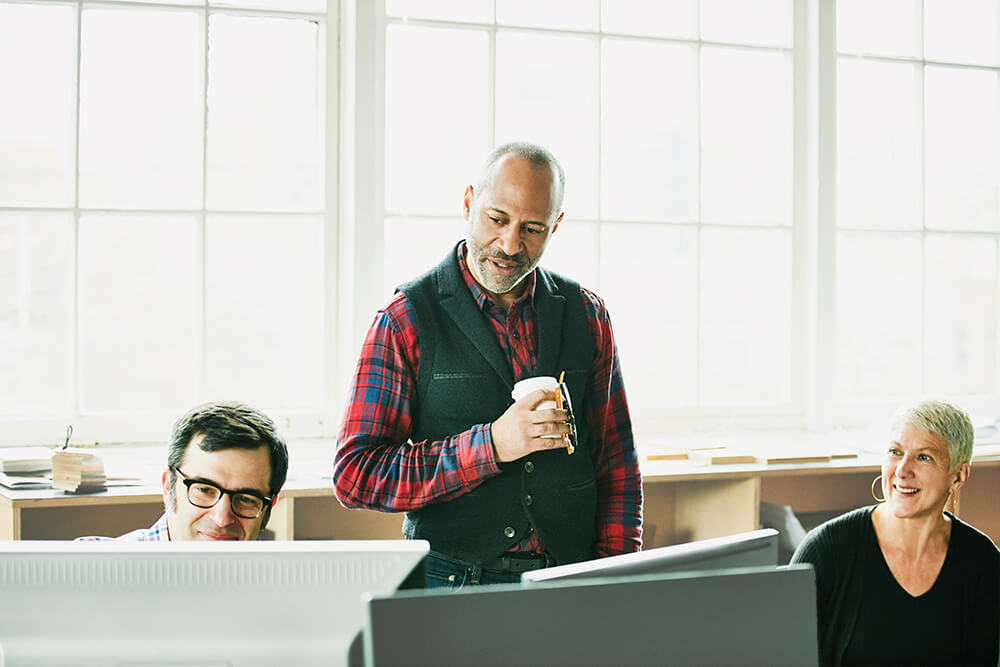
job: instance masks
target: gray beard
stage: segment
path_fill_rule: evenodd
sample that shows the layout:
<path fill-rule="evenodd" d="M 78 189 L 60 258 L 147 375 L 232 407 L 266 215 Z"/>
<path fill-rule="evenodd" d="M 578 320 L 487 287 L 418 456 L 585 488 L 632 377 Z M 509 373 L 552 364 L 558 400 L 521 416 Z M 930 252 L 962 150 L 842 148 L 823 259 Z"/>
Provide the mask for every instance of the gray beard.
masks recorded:
<path fill-rule="evenodd" d="M 507 277 L 498 276 L 490 272 L 486 266 L 491 255 L 483 249 L 469 243 L 471 264 L 475 275 L 484 288 L 495 294 L 504 294 L 514 289 L 535 266 L 530 265 L 520 274 Z M 507 259 L 505 256 L 499 259 Z"/>

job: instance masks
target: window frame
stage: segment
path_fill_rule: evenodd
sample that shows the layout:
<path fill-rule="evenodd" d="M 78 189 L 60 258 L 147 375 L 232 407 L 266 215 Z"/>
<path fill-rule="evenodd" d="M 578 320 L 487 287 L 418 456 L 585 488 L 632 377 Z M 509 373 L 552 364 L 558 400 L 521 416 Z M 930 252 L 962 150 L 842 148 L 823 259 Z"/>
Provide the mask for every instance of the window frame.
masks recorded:
<path fill-rule="evenodd" d="M 855 426 L 885 415 L 896 405 L 892 399 L 855 403 L 837 392 L 836 275 L 837 249 L 837 64 L 841 58 L 836 45 L 837 3 L 824 0 L 792 0 L 792 14 L 791 71 L 791 297 L 790 401 L 765 406 L 729 406 L 633 411 L 633 427 L 638 436 L 668 432 L 711 432 L 719 430 L 762 429 L 828 431 L 840 426 Z M 387 25 L 397 22 L 385 16 L 385 0 L 327 0 L 322 17 L 321 63 L 325 68 L 324 209 L 316 212 L 324 217 L 323 353 L 321 361 L 324 393 L 320 410 L 313 412 L 270 411 L 289 439 L 335 438 L 362 342 L 377 310 L 384 305 L 383 275 L 384 220 L 392 213 L 385 206 L 385 46 Z M 163 442 L 177 413 L 81 414 L 76 380 L 66 391 L 72 414 L 24 418 L 0 416 L 0 445 L 62 442 L 67 422 L 74 426 L 73 442 Z M 489 140 L 495 137 L 494 83 L 497 24 L 412 20 L 408 23 L 483 29 L 489 33 Z M 75 248 L 80 215 L 91 210 L 78 207 L 79 112 L 74 115 L 74 199 L 72 207 L 0 206 L 0 211 L 73 212 Z M 115 2 L 111 0 L 51 0 L 55 4 L 76 8 L 76 105 L 79 110 L 80 15 L 84 6 L 124 7 L 129 4 L 160 9 L 163 4 Z M 995 395 L 957 397 L 970 412 L 992 413 L 1000 387 L 1000 338 L 998 334 Z M 209 12 L 302 16 L 303 12 L 209 7 L 207 2 L 177 7 L 205 13 L 206 30 Z M 74 337 L 70 360 L 75 378 L 80 372 L 76 341 L 78 288 L 74 283 L 71 318 Z M 591 36 L 599 42 L 601 35 L 641 39 L 645 37 L 545 28 L 538 32 Z M 202 350 L 204 318 L 199 312 L 198 345 Z M 202 239 L 206 215 L 203 186 L 200 225 Z M 0 4 L 31 3 L 35 0 L 0 0 Z M 920 235 L 947 233 L 922 227 Z M 610 225 L 599 215 L 588 222 Z M 194 361 L 204 372 L 201 354 Z M 199 278 L 204 300 L 204 275 Z M 76 253 L 71 272 L 77 273 Z"/>
<path fill-rule="evenodd" d="M 72 140 L 73 186 L 72 201 L 66 206 L 0 205 L 0 213 L 56 213 L 72 215 L 73 233 L 68 343 L 70 386 L 66 387 L 63 403 L 69 410 L 64 414 L 28 416 L 0 416 L 0 445 L 62 444 L 69 424 L 73 430 L 72 443 L 133 443 L 166 442 L 172 424 L 183 411 L 170 410 L 89 412 L 81 409 L 79 242 L 80 217 L 93 213 L 186 214 L 197 217 L 196 255 L 202 258 L 197 267 L 193 341 L 194 395 L 193 405 L 208 399 L 204 392 L 205 311 L 206 288 L 204 263 L 206 220 L 211 216 L 232 211 L 207 208 L 207 161 L 208 28 L 211 15 L 254 16 L 313 20 L 318 24 L 317 77 L 323 94 L 320 103 L 324 201 L 317 210 L 257 210 L 237 211 L 242 216 L 269 216 L 280 215 L 320 217 L 324 231 L 323 267 L 324 343 L 318 360 L 324 395 L 317 410 L 269 410 L 266 405 L 257 406 L 271 414 L 287 438 L 329 437 L 335 434 L 340 414 L 337 357 L 332 351 L 337 349 L 337 240 L 340 175 L 338 156 L 340 125 L 340 54 L 338 50 L 341 5 L 335 0 L 327 0 L 325 10 L 282 10 L 214 5 L 205 0 L 196 4 L 137 2 L 105 0 L 49 0 L 44 4 L 70 7 L 74 14 L 74 104 Z M 82 207 L 79 200 L 80 80 L 82 13 L 87 8 L 111 9 L 124 11 L 144 9 L 187 12 L 200 15 L 202 46 L 201 208 L 132 208 Z M 34 0 L 0 0 L 2 4 L 41 4 Z"/>

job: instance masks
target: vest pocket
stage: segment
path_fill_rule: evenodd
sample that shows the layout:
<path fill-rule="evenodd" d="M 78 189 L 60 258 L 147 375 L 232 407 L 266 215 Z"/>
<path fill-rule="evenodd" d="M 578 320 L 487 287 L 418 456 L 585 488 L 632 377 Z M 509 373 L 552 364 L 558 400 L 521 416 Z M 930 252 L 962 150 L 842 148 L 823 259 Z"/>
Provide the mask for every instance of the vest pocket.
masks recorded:
<path fill-rule="evenodd" d="M 473 380 L 484 380 L 487 374 L 479 373 L 453 372 L 435 372 L 432 376 L 433 381 L 450 381 Z"/>
<path fill-rule="evenodd" d="M 422 398 L 425 412 L 424 416 L 428 423 L 451 425 L 445 427 L 448 435 L 459 432 L 476 423 L 484 423 L 497 418 L 500 414 L 470 412 L 470 405 L 478 405 L 485 388 L 489 387 L 491 380 L 486 373 L 454 371 L 433 372 L 425 394 Z"/>

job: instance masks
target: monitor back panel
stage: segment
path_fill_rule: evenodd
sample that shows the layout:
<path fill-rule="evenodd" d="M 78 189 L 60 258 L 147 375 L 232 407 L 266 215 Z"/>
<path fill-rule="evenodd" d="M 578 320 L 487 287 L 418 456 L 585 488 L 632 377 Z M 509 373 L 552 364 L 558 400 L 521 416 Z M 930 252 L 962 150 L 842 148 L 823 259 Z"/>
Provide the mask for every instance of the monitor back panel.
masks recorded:
<path fill-rule="evenodd" d="M 578 667 L 588 665 L 721 665 L 800 666 L 818 664 L 814 574 L 811 567 L 796 565 L 786 569 L 762 568 L 723 570 L 713 574 L 676 574 L 601 580 L 579 580 L 521 587 L 516 585 L 480 587 L 454 592 L 403 593 L 369 600 L 365 647 L 368 666 L 414 665 L 499 667 L 520 664 Z"/>
<path fill-rule="evenodd" d="M 342 542 L 249 542 L 214 544 L 191 542 L 146 543 L 54 542 L 13 542 L 0 544 L 0 652 L 9 667 L 105 667 L 109 665 L 191 667 L 273 667 L 277 665 L 347 665 L 363 655 L 359 636 L 367 615 L 364 594 L 393 592 L 413 572 L 420 569 L 428 547 L 416 541 Z"/>
<path fill-rule="evenodd" d="M 565 579 L 590 578 L 604 578 L 615 576 L 660 575 L 669 573 L 692 572 L 751 567 L 777 566 L 778 556 L 778 532 L 772 528 L 759 530 L 618 555 L 527 572 L 522 575 L 522 581 L 530 583 Z"/>

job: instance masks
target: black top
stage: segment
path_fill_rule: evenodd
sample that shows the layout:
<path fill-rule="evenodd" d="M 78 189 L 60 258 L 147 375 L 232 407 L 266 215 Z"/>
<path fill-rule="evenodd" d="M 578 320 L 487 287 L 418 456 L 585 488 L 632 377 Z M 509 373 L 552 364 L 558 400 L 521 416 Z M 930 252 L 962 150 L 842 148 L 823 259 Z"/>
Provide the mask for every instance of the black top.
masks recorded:
<path fill-rule="evenodd" d="M 843 656 L 843 665 L 956 665 L 956 651 L 963 637 L 963 571 L 981 571 L 985 565 L 976 558 L 985 551 L 976 549 L 975 534 L 963 524 L 954 523 L 946 557 L 936 580 L 930 589 L 916 598 L 900 586 L 892 574 L 879 545 L 873 525 L 868 521 L 862 548 L 867 549 L 866 562 L 872 566 L 865 568 L 862 598 L 855 626 Z"/>
<path fill-rule="evenodd" d="M 858 664 L 873 665 L 997 665 L 1000 642 L 1000 552 L 988 537 L 950 514 L 952 530 L 945 562 L 931 590 L 915 599 L 902 589 L 891 574 L 877 542 L 871 519 L 872 507 L 865 507 L 838 517 L 811 531 L 793 556 L 792 562 L 811 562 L 816 569 L 818 630 L 822 665 Z"/>

